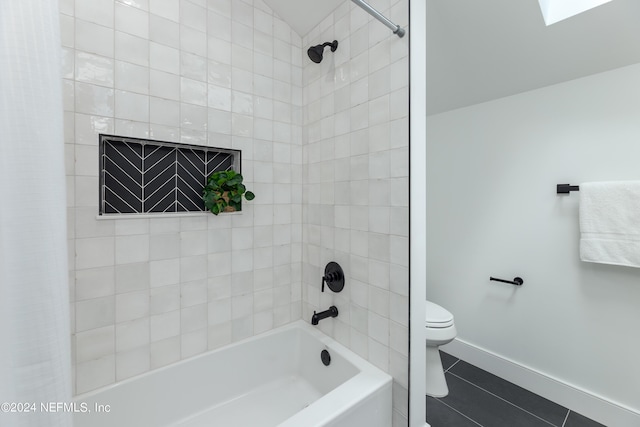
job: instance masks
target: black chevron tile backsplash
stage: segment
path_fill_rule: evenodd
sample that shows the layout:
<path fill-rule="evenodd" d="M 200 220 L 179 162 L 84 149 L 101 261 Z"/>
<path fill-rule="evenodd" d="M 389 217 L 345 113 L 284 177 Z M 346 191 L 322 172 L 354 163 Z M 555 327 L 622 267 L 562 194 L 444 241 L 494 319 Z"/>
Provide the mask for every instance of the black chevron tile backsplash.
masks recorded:
<path fill-rule="evenodd" d="M 100 214 L 137 213 L 196 212 L 205 210 L 201 195 L 208 176 L 215 171 L 232 169 L 239 170 L 240 160 L 240 151 L 107 135 L 100 135 Z"/>

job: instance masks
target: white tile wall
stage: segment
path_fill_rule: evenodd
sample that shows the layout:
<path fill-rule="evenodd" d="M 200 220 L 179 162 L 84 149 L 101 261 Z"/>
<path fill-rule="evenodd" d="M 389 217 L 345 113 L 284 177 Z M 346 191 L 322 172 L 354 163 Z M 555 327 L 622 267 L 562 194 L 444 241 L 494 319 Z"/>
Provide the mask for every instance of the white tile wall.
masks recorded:
<path fill-rule="evenodd" d="M 303 47 L 338 39 L 339 46 L 335 54 L 326 49 L 323 63 L 313 64 L 303 51 L 304 146 L 303 231 L 303 319 L 309 319 L 314 310 L 324 310 L 334 303 L 340 311 L 338 318 L 321 322 L 320 328 L 394 377 L 394 426 L 407 426 L 408 362 L 408 38 L 399 39 L 358 7 L 349 4 L 341 7 L 303 38 Z M 319 279 L 327 262 L 332 260 L 341 263 L 347 277 L 346 288 L 341 294 L 320 293 Z M 376 1 L 374 6 L 404 27 L 408 21 L 408 2 L 404 0 Z"/>
<path fill-rule="evenodd" d="M 408 38 L 399 39 L 361 10 L 347 1 L 302 40 L 260 0 L 103 0 L 99 4 L 86 0 L 63 0 L 60 5 L 63 47 L 64 96 L 72 249 L 72 307 L 76 393 L 85 392 L 282 325 L 335 303 L 340 309 L 340 318 L 321 322 L 321 329 L 394 376 L 394 426 L 406 425 L 408 350 Z M 245 180 L 258 197 L 239 214 L 216 217 L 210 215 L 136 220 L 98 219 L 97 134 L 105 133 L 241 149 Z M 347 288 L 340 295 L 320 294 L 318 279 L 325 264 L 332 259 L 341 263 L 347 275 Z M 408 0 L 384 0 L 373 5 L 403 26 L 408 22 Z M 310 63 L 305 48 L 335 38 L 341 43 L 334 54 L 327 50 L 322 64 Z"/>
<path fill-rule="evenodd" d="M 82 393 L 163 366 L 301 317 L 301 231 L 302 171 L 302 71 L 299 55 L 291 55 L 301 51 L 301 40 L 260 1 L 132 0 L 63 0 L 60 5 L 63 48 L 65 135 L 68 162 L 72 283 L 71 287 L 76 393 Z M 112 134 L 243 149 L 242 170 L 248 185 L 258 197 L 239 214 L 217 217 L 205 214 L 179 218 L 125 219 L 96 219 L 98 212 L 98 133 Z"/>

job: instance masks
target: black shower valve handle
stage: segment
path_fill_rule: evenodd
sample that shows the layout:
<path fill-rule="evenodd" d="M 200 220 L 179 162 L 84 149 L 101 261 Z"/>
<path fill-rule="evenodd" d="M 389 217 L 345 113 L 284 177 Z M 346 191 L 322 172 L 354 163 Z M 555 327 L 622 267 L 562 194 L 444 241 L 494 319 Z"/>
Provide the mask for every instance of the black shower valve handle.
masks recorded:
<path fill-rule="evenodd" d="M 325 283 L 329 284 L 339 279 L 340 278 L 340 274 L 339 273 L 334 271 L 327 274 L 322 277 L 321 290 L 321 292 L 324 292 Z"/>
<path fill-rule="evenodd" d="M 324 292 L 326 283 L 330 290 L 337 293 L 343 290 L 345 280 L 344 273 L 340 265 L 333 261 L 329 262 L 325 268 L 324 274 L 321 280 L 321 292 Z"/>

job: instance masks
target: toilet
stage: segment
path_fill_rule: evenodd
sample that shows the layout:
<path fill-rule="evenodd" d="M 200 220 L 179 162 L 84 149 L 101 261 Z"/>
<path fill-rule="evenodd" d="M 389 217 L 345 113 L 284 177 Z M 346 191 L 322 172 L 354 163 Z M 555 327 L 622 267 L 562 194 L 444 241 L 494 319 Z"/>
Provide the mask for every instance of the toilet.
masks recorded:
<path fill-rule="evenodd" d="M 439 352 L 439 346 L 446 344 L 453 340 L 456 336 L 457 332 L 454 323 L 453 315 L 448 311 L 442 307 L 430 301 L 426 301 L 426 319 L 425 326 L 426 348 L 426 395 L 434 397 L 445 397 L 448 393 L 448 389 Z"/>

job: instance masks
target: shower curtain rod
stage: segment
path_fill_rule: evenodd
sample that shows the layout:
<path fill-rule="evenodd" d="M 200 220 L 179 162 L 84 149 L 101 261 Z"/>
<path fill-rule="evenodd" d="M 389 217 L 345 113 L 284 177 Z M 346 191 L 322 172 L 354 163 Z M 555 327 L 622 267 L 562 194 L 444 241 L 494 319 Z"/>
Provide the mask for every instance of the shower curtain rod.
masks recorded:
<path fill-rule="evenodd" d="M 400 26 L 395 24 L 387 18 L 366 2 L 362 0 L 351 0 L 356 4 L 393 31 L 393 33 L 397 35 L 401 38 L 405 35 L 405 30 L 400 27 Z"/>

